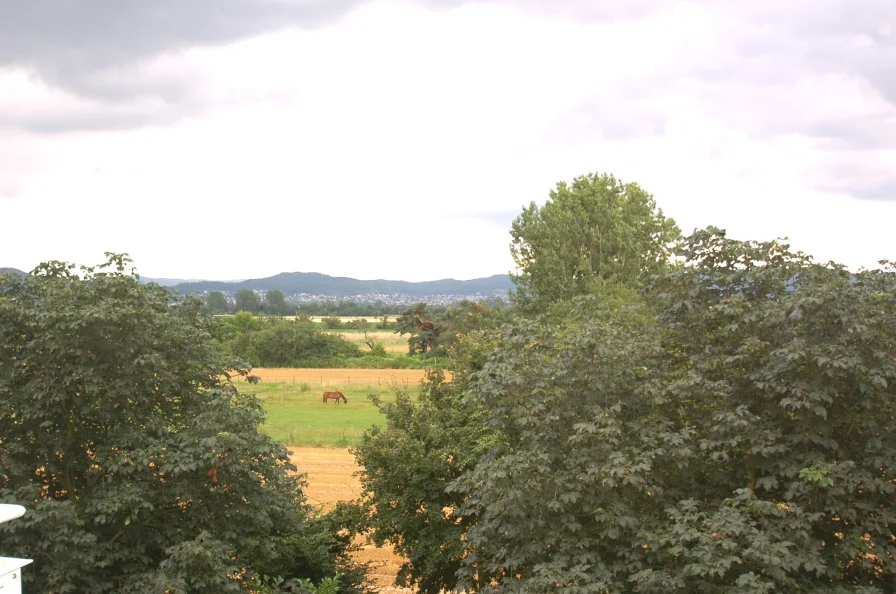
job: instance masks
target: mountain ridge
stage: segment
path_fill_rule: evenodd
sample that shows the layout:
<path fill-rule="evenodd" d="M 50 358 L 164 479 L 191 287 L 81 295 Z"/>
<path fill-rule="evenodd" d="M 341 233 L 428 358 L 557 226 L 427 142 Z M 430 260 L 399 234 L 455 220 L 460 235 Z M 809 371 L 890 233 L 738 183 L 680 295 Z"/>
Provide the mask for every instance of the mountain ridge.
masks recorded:
<path fill-rule="evenodd" d="M 467 280 L 445 279 L 416 282 L 381 279 L 364 280 L 347 277 L 335 277 L 319 273 L 285 272 L 269 277 L 239 281 L 216 281 L 186 282 L 172 286 L 179 293 L 198 293 L 216 290 L 220 291 L 235 292 L 241 289 L 262 290 L 279 290 L 288 295 L 302 293 L 307 294 L 341 296 L 365 294 L 424 295 L 452 294 L 459 295 L 494 294 L 506 292 L 514 286 L 506 274 Z"/>

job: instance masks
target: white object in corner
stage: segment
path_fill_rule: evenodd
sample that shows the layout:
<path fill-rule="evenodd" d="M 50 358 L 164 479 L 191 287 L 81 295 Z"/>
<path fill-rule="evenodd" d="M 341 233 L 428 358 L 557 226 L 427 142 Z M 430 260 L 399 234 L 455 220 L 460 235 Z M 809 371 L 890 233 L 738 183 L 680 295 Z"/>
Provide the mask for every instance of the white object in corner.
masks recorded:
<path fill-rule="evenodd" d="M 0 557 L 0 594 L 21 594 L 21 568 L 26 565 L 30 564 L 33 560 L 16 558 Z M 0 504 L 0 523 L 1 523 L 21 517 L 26 511 L 24 507 L 19 505 Z"/>
<path fill-rule="evenodd" d="M 0 594 L 21 594 L 22 591 L 21 586 L 21 567 L 29 564 L 33 561 L 29 559 L 20 559 L 16 558 L 0 557 Z"/>

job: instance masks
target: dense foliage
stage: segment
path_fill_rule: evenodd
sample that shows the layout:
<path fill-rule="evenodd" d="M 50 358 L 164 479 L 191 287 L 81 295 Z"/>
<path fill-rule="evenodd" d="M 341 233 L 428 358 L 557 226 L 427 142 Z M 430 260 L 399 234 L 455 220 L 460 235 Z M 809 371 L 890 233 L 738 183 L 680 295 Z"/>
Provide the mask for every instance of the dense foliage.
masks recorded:
<path fill-rule="evenodd" d="M 249 289 L 242 289 L 236 292 L 235 296 L 234 311 L 246 311 L 252 313 L 257 313 L 261 311 L 261 301 L 256 293 Z"/>
<path fill-rule="evenodd" d="M 278 289 L 266 291 L 262 305 L 262 310 L 267 313 L 273 315 L 290 315 L 295 313 L 296 308 L 286 303 L 284 294 Z"/>
<path fill-rule="evenodd" d="M 542 207 L 532 202 L 513 222 L 511 252 L 520 273 L 512 278 L 517 288 L 515 301 L 533 311 L 545 308 L 548 304 L 590 293 L 596 278 L 630 286 L 638 286 L 644 278 L 663 267 L 680 232 L 673 220 L 664 216 L 651 195 L 634 183 L 624 184 L 611 175 L 590 174 L 575 178 L 571 184 L 560 182 Z"/>
<path fill-rule="evenodd" d="M 498 320 L 507 317 L 508 311 L 504 302 L 463 300 L 456 305 L 449 306 L 439 311 L 434 311 L 422 302 L 406 310 L 396 319 L 394 332 L 403 336 L 408 335 L 408 351 L 410 355 L 420 354 L 426 356 L 444 356 L 457 346 L 459 338 L 474 330 L 480 329 L 486 326 L 494 326 Z"/>
<path fill-rule="evenodd" d="M 0 277 L 0 501 L 26 505 L 26 517 L 1 525 L 3 553 L 35 559 L 28 572 L 28 592 L 167 592 L 214 593 L 248 591 L 250 580 L 310 578 L 316 582 L 342 572 L 343 591 L 356 590 L 359 576 L 343 555 L 348 542 L 337 537 L 330 519 L 315 516 L 308 510 L 285 449 L 257 430 L 264 413 L 254 396 L 221 391 L 221 376 L 242 364 L 224 357 L 210 339 L 210 319 L 201 315 L 198 300 L 176 298 L 165 287 L 139 284 L 122 256 L 111 256 L 107 264 L 75 274 L 72 266 L 56 262 L 42 265 L 27 277 Z"/>
<path fill-rule="evenodd" d="M 517 323 L 505 329 L 504 344 L 476 375 L 470 391 L 505 435 L 507 443 L 452 486 L 466 496 L 463 511 L 478 519 L 466 536 L 474 551 L 466 572 L 499 576 L 502 592 L 892 592 L 896 574 L 892 508 L 896 458 L 896 276 L 892 270 L 850 274 L 840 266 L 820 266 L 776 243 L 734 242 L 713 229 L 693 234 L 681 254 L 687 262 L 652 279 L 646 288 L 656 319 L 650 323 L 634 309 L 613 310 L 581 304 L 583 325 L 576 331 L 550 320 Z"/>
<path fill-rule="evenodd" d="M 361 350 L 357 345 L 346 340 L 340 336 L 323 332 L 320 325 L 303 319 L 254 318 L 244 311 L 223 321 L 224 327 L 223 334 L 227 339 L 226 343 L 232 354 L 246 360 L 253 366 L 270 367 L 332 367 L 332 364 L 322 364 L 329 361 L 361 356 Z"/>
<path fill-rule="evenodd" d="M 220 291 L 213 291 L 207 296 L 205 306 L 206 312 L 212 315 L 220 315 L 229 313 L 230 309 L 230 306 L 225 297 Z"/>

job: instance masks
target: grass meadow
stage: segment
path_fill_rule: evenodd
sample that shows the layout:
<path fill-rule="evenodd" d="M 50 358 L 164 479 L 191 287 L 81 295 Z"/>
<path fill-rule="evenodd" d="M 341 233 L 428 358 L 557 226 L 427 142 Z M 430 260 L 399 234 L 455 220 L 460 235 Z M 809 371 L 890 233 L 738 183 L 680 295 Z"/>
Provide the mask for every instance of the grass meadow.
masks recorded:
<path fill-rule="evenodd" d="M 394 400 L 394 387 L 405 389 L 413 396 L 419 395 L 419 382 L 423 375 L 421 370 L 314 369 L 265 369 L 255 368 L 252 373 L 261 377 L 263 381 L 256 385 L 238 383 L 240 391 L 254 392 L 263 402 L 266 412 L 266 422 L 261 428 L 276 440 L 292 446 L 342 448 L 356 445 L 366 429 L 375 424 L 381 424 L 385 421 L 378 409 L 370 402 L 368 395 L 375 394 L 387 401 Z M 323 391 L 341 391 L 347 396 L 348 403 L 322 402 Z"/>

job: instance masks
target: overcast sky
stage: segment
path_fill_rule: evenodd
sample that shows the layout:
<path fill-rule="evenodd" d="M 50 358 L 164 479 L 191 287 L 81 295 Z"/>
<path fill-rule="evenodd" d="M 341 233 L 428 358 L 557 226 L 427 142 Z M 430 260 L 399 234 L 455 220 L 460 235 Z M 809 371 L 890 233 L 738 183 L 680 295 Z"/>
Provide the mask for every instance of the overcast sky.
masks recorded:
<path fill-rule="evenodd" d="M 891 0 L 725 0 L 675 3 L 671 0 L 364 1 L 360 0 L 0 0 L 0 265 L 28 270 L 48 258 L 97 264 L 105 251 L 128 252 L 143 276 L 223 279 L 261 277 L 285 271 L 311 271 L 355 277 L 415 280 L 480 277 L 509 271 L 509 222 L 531 201 L 543 202 L 556 182 L 589 172 L 607 172 L 642 185 L 685 232 L 715 224 L 741 240 L 788 236 L 794 248 L 855 267 L 896 258 L 896 3 Z"/>

